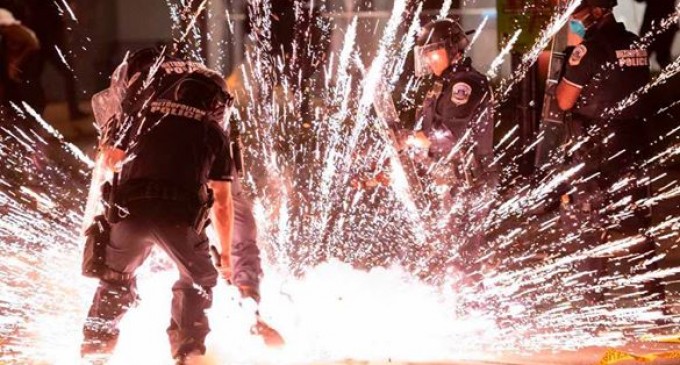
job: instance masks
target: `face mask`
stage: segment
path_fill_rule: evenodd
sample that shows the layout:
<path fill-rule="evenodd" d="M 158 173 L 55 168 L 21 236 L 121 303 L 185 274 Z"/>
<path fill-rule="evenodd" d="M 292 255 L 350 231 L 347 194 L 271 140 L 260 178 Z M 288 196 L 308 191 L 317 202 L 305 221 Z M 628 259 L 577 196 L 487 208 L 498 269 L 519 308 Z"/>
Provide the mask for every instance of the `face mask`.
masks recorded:
<path fill-rule="evenodd" d="M 587 30 L 593 26 L 594 22 L 591 18 L 591 14 L 587 14 L 581 19 L 571 19 L 569 23 L 570 30 L 575 34 L 584 39 L 586 34 Z"/>
<path fill-rule="evenodd" d="M 581 20 L 572 19 L 569 23 L 570 30 L 575 34 L 577 34 L 579 37 L 584 38 L 586 33 L 586 28 L 584 24 Z"/>

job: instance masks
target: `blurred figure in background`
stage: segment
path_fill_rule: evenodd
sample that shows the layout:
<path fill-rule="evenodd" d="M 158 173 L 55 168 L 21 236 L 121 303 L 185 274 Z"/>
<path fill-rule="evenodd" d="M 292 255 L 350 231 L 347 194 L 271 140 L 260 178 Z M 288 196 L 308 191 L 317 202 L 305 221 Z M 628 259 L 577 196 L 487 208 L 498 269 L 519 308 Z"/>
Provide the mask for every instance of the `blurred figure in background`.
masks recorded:
<path fill-rule="evenodd" d="M 72 8 L 65 8 L 73 6 L 73 1 L 56 2 L 52 0 L 24 0 L 26 15 L 25 24 L 34 30 L 41 45 L 37 68 L 38 75 L 42 75 L 46 63 L 51 64 L 64 80 L 65 96 L 71 120 L 84 118 L 87 114 L 79 109 L 78 102 L 76 80 L 73 68 L 74 64 L 73 55 L 68 45 L 67 32 L 67 18 L 71 16 Z M 42 89 L 38 92 L 44 93 Z"/>
<path fill-rule="evenodd" d="M 73 69 L 74 61 L 67 40 L 67 19 L 73 11 L 73 1 L 57 2 L 50 0 L 0 0 L 0 8 L 6 9 L 27 28 L 33 31 L 39 42 L 40 48 L 26 66 L 27 70 L 23 74 L 24 88 L 22 96 L 40 115 L 44 111 L 46 102 L 44 89 L 41 82 L 41 78 L 44 71 L 45 64 L 50 63 L 64 80 L 65 93 L 70 119 L 79 119 L 87 115 L 78 106 L 76 79 Z M 65 8 L 68 3 L 69 8 Z"/>
<path fill-rule="evenodd" d="M 33 106 L 40 104 L 42 100 L 34 100 L 31 90 L 35 83 L 31 80 L 35 70 L 35 57 L 40 47 L 36 34 L 30 29 L 20 23 L 9 10 L 0 8 L 0 63 L 1 67 L 0 82 L 0 99 L 4 105 L 10 101 L 20 105 L 23 100 Z"/>

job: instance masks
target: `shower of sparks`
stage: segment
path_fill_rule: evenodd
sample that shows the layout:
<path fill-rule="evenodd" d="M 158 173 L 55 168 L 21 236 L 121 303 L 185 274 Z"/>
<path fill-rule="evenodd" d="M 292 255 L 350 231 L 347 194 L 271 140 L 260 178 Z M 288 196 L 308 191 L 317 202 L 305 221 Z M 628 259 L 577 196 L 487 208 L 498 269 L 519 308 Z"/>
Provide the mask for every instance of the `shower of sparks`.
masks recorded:
<path fill-rule="evenodd" d="M 510 53 L 518 39 L 523 30 L 519 29 L 512 36 L 496 58 L 492 62 L 486 75 L 490 78 L 495 78 L 497 75 L 498 69 L 502 64 L 505 58 Z"/>
<path fill-rule="evenodd" d="M 651 82 L 622 100 L 619 101 L 616 106 L 606 111 L 607 116 L 611 117 L 615 116 L 627 108 L 638 102 L 641 96 L 647 93 L 653 88 L 666 82 L 680 72 L 680 56 L 675 61 L 670 64 Z M 654 38 L 676 24 L 680 21 L 680 5 L 678 5 L 677 11 L 662 19 L 659 26 L 650 30 L 647 34 L 642 35 L 638 46 L 642 46 L 646 48 L 654 39 Z M 615 67 L 616 65 L 606 64 L 602 66 L 603 70 L 607 68 Z"/>
<path fill-rule="evenodd" d="M 59 47 L 55 45 L 54 47 L 62 63 L 72 72 L 73 72 L 73 70 L 71 66 L 68 62 L 62 51 Z"/>
<path fill-rule="evenodd" d="M 680 56 L 676 60 L 663 69 L 661 73 L 651 82 L 622 100 L 619 101 L 615 107 L 606 111 L 607 117 L 611 117 L 615 116 L 624 110 L 630 107 L 639 101 L 641 96 L 647 94 L 652 89 L 667 82 L 671 78 L 680 73 Z"/>
<path fill-rule="evenodd" d="M 198 9 L 196 10 L 194 14 L 191 18 L 189 23 L 179 39 L 178 43 L 183 43 L 190 32 L 191 31 L 195 29 L 196 22 L 201 13 L 204 11 L 208 0 L 203 0 L 199 5 Z"/>
<path fill-rule="evenodd" d="M 442 19 L 447 17 L 451 8 L 452 4 L 452 0 L 444 0 L 442 7 L 437 18 L 438 19 Z"/>
<path fill-rule="evenodd" d="M 523 55 L 522 62 L 512 74 L 510 78 L 502 81 L 496 93 L 497 95 L 496 99 L 499 103 L 505 101 L 509 93 L 516 84 L 525 77 L 528 70 L 535 62 L 554 36 L 567 24 L 569 17 L 580 4 L 582 0 L 570 0 L 567 7 L 563 12 L 554 14 L 552 18 L 544 30 L 540 34 L 534 46 Z"/>
<path fill-rule="evenodd" d="M 327 15 L 324 3 L 306 8 L 296 0 L 295 48 L 291 55 L 273 47 L 271 1 L 249 1 L 251 30 L 242 62 L 232 76 L 242 81 L 237 87 L 238 109 L 233 116 L 244 135 L 248 168 L 243 180 L 252 193 L 260 244 L 265 253 L 266 267 L 260 311 L 287 339 L 285 349 L 267 350 L 258 338 L 248 334 L 255 308 L 238 300 L 236 290 L 222 283 L 215 289 L 215 302 L 209 314 L 213 331 L 208 340 L 208 355 L 212 363 L 296 364 L 346 359 L 412 361 L 491 359 L 494 353 L 577 349 L 592 345 L 611 346 L 628 342 L 627 334 L 646 334 L 664 320 L 668 331 L 677 328 L 678 318 L 663 312 L 669 307 L 646 289 L 653 280 L 672 281 L 680 272 L 675 266 L 650 270 L 667 252 L 639 254 L 631 249 L 648 238 L 678 247 L 680 223 L 677 207 L 635 235 L 610 237 L 596 247 L 578 247 L 578 242 L 593 228 L 577 221 L 572 232 L 559 233 L 560 214 L 538 215 L 565 182 L 583 183 L 594 176 L 577 179 L 584 165 L 549 172 L 540 182 L 530 184 L 505 176 L 508 193 L 467 190 L 465 196 L 448 197 L 448 188 L 423 180 L 420 190 L 413 187 L 411 165 L 402 163 L 404 157 L 418 159 L 420 151 L 408 150 L 400 157 L 373 105 L 385 93 L 392 93 L 396 105 L 413 107 L 420 82 L 404 72 L 422 12 L 422 4 L 395 0 L 390 18 L 376 26 L 371 19 L 316 17 L 315 10 Z M 96 283 L 80 277 L 81 225 L 90 188 L 93 160 L 62 136 L 25 103 L 0 109 L 0 218 L 0 364 L 70 364 L 77 363 L 80 329 Z M 165 335 L 171 283 L 176 275 L 169 260 L 155 253 L 139 274 L 141 305 L 131 310 L 123 322 L 121 339 L 111 364 L 170 363 Z M 656 170 L 680 155 L 678 127 L 664 135 L 668 146 L 637 165 L 655 173 L 645 178 L 622 178 L 606 188 L 612 192 L 636 186 L 661 185 L 652 196 L 635 201 L 631 195 L 602 209 L 612 230 L 637 207 L 658 207 L 680 197 L 679 182 Z M 563 13 L 555 14 L 515 72 L 494 90 L 498 109 L 581 1 L 571 0 Z M 205 0 L 197 7 L 166 0 L 178 39 L 195 60 L 201 60 L 201 33 L 196 20 L 211 9 Z M 485 218 L 466 226 L 469 231 L 489 231 L 490 241 L 464 262 L 460 251 L 471 238 L 455 226 L 472 213 Z M 594 255 L 610 257 L 610 270 L 591 287 L 584 286 L 580 264 Z M 519 140 L 518 126 L 497 137 L 495 164 L 517 163 L 512 148 Z M 678 59 L 650 83 L 615 108 L 623 109 L 679 73 Z M 390 183 L 363 189 L 352 183 L 358 177 L 377 178 L 382 172 L 390 176 Z M 322 57 L 332 30 L 342 30 L 342 47 Z M 488 70 L 493 76 L 522 30 L 518 29 Z M 608 300 L 593 305 L 585 296 L 591 290 L 604 291 Z M 228 10 L 223 14 L 232 35 L 238 18 Z M 438 16 L 448 14 L 452 1 L 444 1 Z M 462 261 L 474 268 L 474 275 L 462 274 Z M 539 142 L 541 135 L 518 153 L 525 154 Z M 484 18 L 473 38 L 474 44 L 489 18 Z M 432 174 L 446 167 L 442 162 L 430 168 Z M 586 141 L 576 141 L 571 150 L 577 150 Z M 226 51 L 232 45 L 215 39 Z M 364 49 L 369 38 L 376 50 Z M 403 78 L 406 90 L 396 93 Z M 364 76 L 357 65 L 368 65 Z M 505 174 L 514 167 L 502 166 Z"/>
<path fill-rule="evenodd" d="M 478 26 L 470 39 L 470 43 L 468 47 L 468 49 L 466 49 L 465 54 L 469 53 L 469 52 L 477 41 L 485 28 L 487 23 L 488 23 L 489 17 L 488 15 L 484 17 L 482 21 Z"/>
<path fill-rule="evenodd" d="M 77 22 L 78 21 L 70 5 L 69 5 L 67 0 L 62 0 L 62 4 L 64 8 L 69 15 L 71 19 L 75 22 Z"/>

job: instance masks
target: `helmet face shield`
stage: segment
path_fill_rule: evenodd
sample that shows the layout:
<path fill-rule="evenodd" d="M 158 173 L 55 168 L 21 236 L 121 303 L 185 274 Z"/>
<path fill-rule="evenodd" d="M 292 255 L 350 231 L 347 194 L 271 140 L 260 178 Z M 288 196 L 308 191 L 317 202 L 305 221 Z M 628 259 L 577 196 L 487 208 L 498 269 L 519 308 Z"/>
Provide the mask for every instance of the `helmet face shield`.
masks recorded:
<path fill-rule="evenodd" d="M 429 53 L 436 50 L 444 48 L 445 44 L 441 43 L 426 44 L 428 45 L 418 46 L 414 46 L 414 57 L 415 77 L 424 77 L 433 74 L 433 71 L 427 59 Z"/>
<path fill-rule="evenodd" d="M 110 87 L 92 96 L 92 111 L 97 124 L 101 128 L 103 127 L 112 119 L 122 114 L 122 109 L 121 104 L 122 100 L 122 96 L 117 94 L 113 88 Z"/>
<path fill-rule="evenodd" d="M 221 122 L 222 128 L 227 131 L 229 127 L 229 122 L 233 113 L 234 109 L 235 100 L 234 96 L 225 89 L 224 94 L 225 100 L 221 104 L 220 109 L 222 109 Z"/>
<path fill-rule="evenodd" d="M 112 74 L 110 84 L 108 88 L 94 95 L 91 102 L 94 117 L 99 127 L 102 128 L 113 118 L 122 114 L 122 103 L 128 83 L 127 76 L 128 63 L 125 59 L 116 69 Z"/>

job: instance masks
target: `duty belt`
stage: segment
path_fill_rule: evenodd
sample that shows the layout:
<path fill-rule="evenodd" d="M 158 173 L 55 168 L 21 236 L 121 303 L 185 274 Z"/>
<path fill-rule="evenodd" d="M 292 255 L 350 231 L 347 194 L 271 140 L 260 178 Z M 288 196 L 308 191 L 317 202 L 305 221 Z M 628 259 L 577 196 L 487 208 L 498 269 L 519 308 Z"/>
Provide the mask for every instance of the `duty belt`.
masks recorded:
<path fill-rule="evenodd" d="M 119 272 L 108 267 L 106 267 L 99 278 L 104 281 L 110 282 L 118 284 L 123 284 L 130 283 L 134 277 L 134 273 L 125 273 Z"/>
<path fill-rule="evenodd" d="M 133 184 L 130 186 L 121 187 L 120 199 L 119 203 L 123 204 L 138 200 L 151 199 L 156 199 L 189 203 L 199 203 L 198 198 L 195 194 L 189 194 L 183 189 L 174 186 L 153 182 L 144 182 L 146 183 Z"/>

